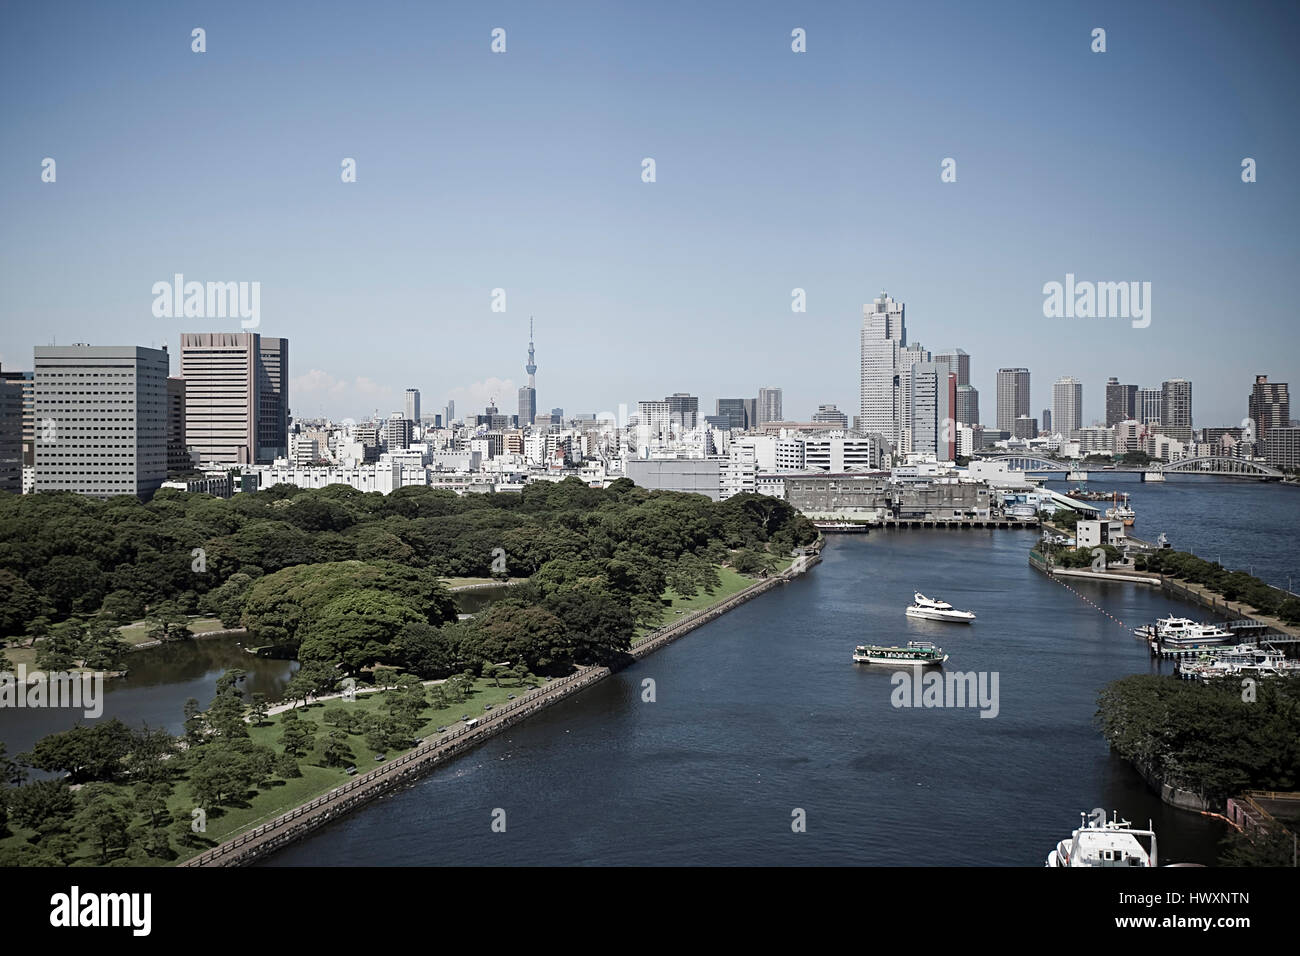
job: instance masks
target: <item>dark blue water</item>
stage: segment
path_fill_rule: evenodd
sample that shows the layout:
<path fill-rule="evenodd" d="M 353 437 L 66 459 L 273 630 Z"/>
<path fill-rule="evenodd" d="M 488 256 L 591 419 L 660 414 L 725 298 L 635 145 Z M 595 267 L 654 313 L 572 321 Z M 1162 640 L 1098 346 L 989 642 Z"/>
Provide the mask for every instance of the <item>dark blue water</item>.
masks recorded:
<path fill-rule="evenodd" d="M 1159 668 L 1128 631 L 1028 566 L 1026 554 L 1036 535 L 1019 531 L 904 531 L 834 538 L 809 576 L 759 598 L 375 805 L 330 826 L 269 860 L 272 865 L 606 864 L 1037 865 L 1079 822 L 1078 812 L 1100 806 L 1140 823 L 1153 819 L 1163 861 L 1212 861 L 1221 826 L 1205 818 L 1164 806 L 1127 765 L 1110 756 L 1093 722 L 1098 690 L 1112 678 Z M 850 663 L 855 643 L 935 639 L 950 653 L 949 670 L 998 672 L 1001 712 L 990 720 L 973 709 L 904 709 L 891 706 L 891 670 Z M 1086 592 L 1129 626 L 1188 609 L 1145 587 L 1098 584 Z M 971 627 L 908 620 L 902 612 L 916 589 L 977 611 L 980 619 Z M 806 810 L 807 833 L 791 832 L 793 809 Z M 657 703 L 641 702 L 641 681 L 656 681 Z M 491 831 L 493 809 L 506 810 L 507 832 Z"/>
<path fill-rule="evenodd" d="M 1163 531 L 1174 548 L 1191 552 L 1209 561 L 1220 561 L 1225 567 L 1251 572 L 1277 587 L 1300 590 L 1300 550 L 1296 546 L 1300 525 L 1300 486 L 1196 476 L 1170 476 L 1164 483 L 1142 483 L 1138 474 L 1094 471 L 1087 483 L 1052 481 L 1047 486 L 1063 494 L 1079 484 L 1091 490 L 1128 492 L 1137 517 L 1132 533 L 1153 543 Z M 1105 510 L 1107 502 L 1089 502 Z"/>
<path fill-rule="evenodd" d="M 298 667 L 298 662 L 257 657 L 244 651 L 244 635 L 230 635 L 177 642 L 131 652 L 125 658 L 128 676 L 104 681 L 103 719 L 119 718 L 133 728 L 143 724 L 175 733 L 182 732 L 184 701 L 193 697 L 206 709 L 215 693 L 216 680 L 229 668 L 242 668 L 248 676 L 240 686 L 247 699 L 254 693 L 264 693 L 270 702 L 279 700 L 288 681 Z M 88 721 L 83 710 L 60 708 L 36 709 L 0 708 L 0 738 L 10 756 L 26 751 L 40 738 Z M 456 592 L 457 606 L 466 613 L 475 613 L 506 594 L 508 587 Z"/>
<path fill-rule="evenodd" d="M 105 681 L 101 721 L 118 717 L 133 728 L 143 724 L 178 734 L 183 730 L 185 700 L 195 697 L 205 709 L 214 695 L 217 678 L 228 669 L 241 668 L 248 674 L 241 687 L 247 696 L 260 692 L 275 701 L 298 666 L 296 662 L 255 657 L 242 649 L 243 636 L 222 636 L 173 643 L 135 651 L 125 657 L 128 676 Z M 10 756 L 28 750 L 38 739 L 81 723 L 90 723 L 83 711 L 63 708 L 37 709 L 0 708 L 0 736 Z"/>

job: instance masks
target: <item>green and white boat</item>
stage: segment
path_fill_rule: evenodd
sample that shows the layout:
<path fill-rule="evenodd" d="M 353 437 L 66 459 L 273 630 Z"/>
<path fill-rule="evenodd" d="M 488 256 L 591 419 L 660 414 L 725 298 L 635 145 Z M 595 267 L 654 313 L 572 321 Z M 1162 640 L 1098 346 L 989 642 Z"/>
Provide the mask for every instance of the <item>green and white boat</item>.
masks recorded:
<path fill-rule="evenodd" d="M 858 645 L 852 658 L 855 663 L 915 666 L 940 666 L 949 658 L 941 649 L 931 642 L 919 641 L 909 641 L 906 647 L 875 645 Z"/>

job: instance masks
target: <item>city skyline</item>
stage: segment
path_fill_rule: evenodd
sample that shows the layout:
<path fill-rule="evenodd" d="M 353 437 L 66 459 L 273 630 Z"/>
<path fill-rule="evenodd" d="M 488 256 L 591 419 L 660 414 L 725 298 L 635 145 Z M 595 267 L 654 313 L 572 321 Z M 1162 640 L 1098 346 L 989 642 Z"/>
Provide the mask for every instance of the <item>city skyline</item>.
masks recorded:
<path fill-rule="evenodd" d="M 707 401 L 780 384 L 788 417 L 805 419 L 822 403 L 857 409 L 854 338 L 863 306 L 882 287 L 907 302 L 916 337 L 930 346 L 970 353 L 970 383 L 991 402 L 997 367 L 1025 366 L 1035 376 L 1030 409 L 1050 406 L 1050 383 L 1067 374 L 1085 383 L 1083 421 L 1105 420 L 1104 383 L 1109 376 L 1150 388 L 1179 377 L 1196 383 L 1196 423 L 1238 424 L 1253 376 L 1295 382 L 1300 353 L 1287 283 L 1299 247 L 1292 227 L 1300 202 L 1284 171 L 1297 131 L 1269 120 L 1296 72 L 1275 19 L 1225 18 L 1186 52 L 1204 10 L 1099 6 L 1112 43 L 1104 55 L 1089 52 L 1089 26 L 1066 11 L 1024 10 L 1011 19 L 946 4 L 944 32 L 924 10 L 861 11 L 846 3 L 806 12 L 755 4 L 743 20 L 682 5 L 659 11 L 542 11 L 511 4 L 493 13 L 510 33 L 508 53 L 489 52 L 490 21 L 472 10 L 417 11 L 357 24 L 237 5 L 204 13 L 208 51 L 189 50 L 190 14 L 142 3 L 157 23 L 141 31 L 93 4 L 77 7 L 82 29 L 69 37 L 48 9 L 11 8 L 0 31 L 0 74 L 12 88 L 56 55 L 68 63 L 13 106 L 3 137 L 0 365 L 30 370 L 34 345 L 80 343 L 175 347 L 182 332 L 239 331 L 239 326 L 155 318 L 150 287 L 178 272 L 202 281 L 260 281 L 262 330 L 296 342 L 290 392 L 294 416 L 354 417 L 401 408 L 405 387 L 470 408 L 511 403 L 523 384 L 514 346 L 530 313 L 546 323 L 546 406 L 598 411 L 686 388 Z M 1151 281 L 1152 324 L 1137 329 L 1124 319 L 1045 319 L 1042 287 L 1069 274 L 1096 281 Z M 1223 290 L 1269 354 L 1224 347 Z M 180 136 L 159 136 L 157 120 L 178 95 L 202 116 Z M 882 67 L 870 78 L 853 69 L 868 47 Z M 791 27 L 807 29 L 807 53 L 790 52 Z M 357 348 L 375 331 L 404 348 Z M 906 68 L 920 52 L 941 65 L 929 74 Z M 1258 182 L 1241 182 L 1242 157 L 1259 161 Z M 1202 132 L 1206 112 L 1223 117 L 1210 145 Z M 339 56 L 357 65 L 340 89 L 335 71 Z M 943 158 L 956 158 L 957 182 L 940 182 Z M 42 158 L 58 160 L 56 182 L 41 182 Z M 340 182 L 340 161 L 356 160 L 357 182 Z M 871 148 L 878 129 L 891 131 L 892 150 Z M 644 157 L 657 160 L 656 182 L 641 181 Z M 793 289 L 804 290 L 807 312 L 791 312 Z M 492 312 L 494 289 L 506 291 L 506 312 Z M 301 112 L 284 116 L 286 82 Z M 989 70 L 987 49 L 1010 52 Z M 917 100 L 943 105 L 918 114 Z"/>
<path fill-rule="evenodd" d="M 1150 388 L 1134 383 L 1115 383 L 1115 376 L 1108 376 L 1107 381 L 1098 386 L 1079 381 L 1072 376 L 1064 375 L 1044 387 L 1050 397 L 1043 404 L 1046 410 L 1051 410 L 1059 403 L 1058 387 L 1069 380 L 1085 397 L 1081 408 L 1088 408 L 1092 404 L 1100 404 L 1099 414 L 1090 416 L 1079 413 L 1079 427 L 1106 426 L 1113 424 L 1112 418 L 1113 390 L 1118 387 L 1132 390 L 1134 398 L 1134 416 L 1141 422 L 1148 418 L 1158 421 L 1166 417 L 1168 400 L 1165 394 L 1171 385 L 1178 387 L 1191 385 L 1190 380 L 1177 376 L 1161 380 Z M 372 419 L 382 421 L 394 414 L 406 413 L 406 418 L 415 421 L 410 415 L 413 393 L 415 407 L 419 408 L 420 396 L 425 390 L 422 386 L 397 386 L 393 388 L 394 401 L 391 408 L 379 404 L 342 414 L 315 413 L 311 410 L 299 411 L 295 404 L 292 389 L 297 378 L 290 369 L 287 378 L 290 392 L 287 411 L 292 420 L 304 420 L 313 421 L 323 419 L 338 421 Z M 1183 405 L 1190 406 L 1191 423 L 1179 422 L 1173 424 L 1182 425 L 1180 432 L 1208 427 L 1239 427 L 1250 414 L 1250 404 L 1254 399 L 1257 380 L 1271 381 L 1275 387 L 1285 389 L 1288 383 L 1280 380 L 1271 372 L 1263 371 L 1252 375 L 1249 383 L 1243 383 L 1243 387 L 1252 389 L 1241 398 L 1242 413 L 1235 419 L 1231 411 L 1223 421 L 1210 421 L 1199 409 L 1199 385 L 1195 404 L 1188 393 L 1183 400 Z M 954 348 L 933 352 L 914 342 L 897 351 L 900 355 L 910 353 L 912 360 L 907 370 L 923 362 L 951 368 L 957 389 L 971 387 L 956 384 L 960 377 L 955 364 L 947 365 L 944 357 L 960 352 L 964 367 L 970 356 L 964 349 Z M 188 347 L 186 343 L 196 336 L 220 336 L 226 340 L 253 339 L 244 333 L 185 332 L 180 334 L 179 361 L 164 342 L 157 348 L 167 353 L 171 364 L 169 375 L 180 380 L 185 378 L 183 360 Z M 1015 368 L 998 368 L 997 373 L 1017 373 L 1021 380 L 1028 371 L 1030 380 L 1030 398 L 1027 404 L 1019 409 L 1020 414 L 1027 415 L 1035 405 L 1036 390 L 1031 383 L 1035 377 L 1033 369 Z M 674 393 L 678 395 L 688 395 L 707 405 L 718 402 L 742 401 L 733 395 L 709 396 L 706 391 L 688 389 Z M 780 420 L 805 422 L 817 420 L 815 415 L 826 406 L 838 406 L 837 402 L 820 401 L 806 413 L 784 414 Z M 492 388 L 485 398 L 476 405 L 470 405 L 466 414 L 473 415 L 502 402 L 501 388 Z M 911 421 L 911 410 L 904 395 L 911 392 L 910 373 L 903 376 L 907 381 L 898 386 L 900 407 L 897 412 L 902 420 Z M 616 413 L 619 407 L 597 409 L 594 405 L 584 406 L 580 403 L 570 408 L 572 414 L 603 415 Z M 287 356 L 287 339 L 273 338 L 253 333 L 252 337 L 259 337 L 268 344 L 273 343 L 273 351 L 262 355 L 263 361 L 283 349 Z M 136 344 L 111 341 L 93 341 L 84 343 L 68 343 L 68 345 L 85 345 L 93 347 L 128 347 L 155 348 Z M 775 396 L 775 406 L 781 409 L 784 386 L 760 386 L 750 390 L 760 394 L 771 393 Z M 992 429 L 1002 428 L 998 415 L 983 412 L 986 421 L 970 423 L 979 424 Z M 537 400 L 535 385 L 524 385 L 518 389 L 520 400 L 529 391 L 535 409 Z M 529 350 L 528 381 L 535 382 L 535 366 L 532 359 L 533 343 L 530 335 Z M 15 369 L 15 364 L 0 363 L 0 367 L 11 373 L 18 371 L 30 372 L 32 369 Z M 644 399 L 619 402 L 630 412 Z M 281 368 L 277 357 L 273 373 L 280 376 L 288 365 L 286 357 Z M 1155 407 L 1144 412 L 1142 398 L 1144 393 L 1151 397 L 1148 404 Z M 998 389 L 996 385 L 991 391 L 995 409 L 998 403 Z M 284 415 L 286 410 L 280 402 L 274 415 Z M 1100 398 L 1088 399 L 1089 393 L 1094 390 L 1100 394 Z M 759 424 L 767 420 L 760 414 L 754 423 Z M 448 400 L 450 407 L 455 407 L 456 397 Z M 890 301 L 902 308 L 906 303 Z M 33 346 L 34 354 L 42 346 Z M 972 403 L 979 408 L 978 397 Z M 956 405 L 953 412 L 962 406 Z M 953 421 L 962 421 L 959 416 Z M 742 399 L 751 402 L 756 399 Z M 458 393 L 464 390 L 454 389 Z"/>

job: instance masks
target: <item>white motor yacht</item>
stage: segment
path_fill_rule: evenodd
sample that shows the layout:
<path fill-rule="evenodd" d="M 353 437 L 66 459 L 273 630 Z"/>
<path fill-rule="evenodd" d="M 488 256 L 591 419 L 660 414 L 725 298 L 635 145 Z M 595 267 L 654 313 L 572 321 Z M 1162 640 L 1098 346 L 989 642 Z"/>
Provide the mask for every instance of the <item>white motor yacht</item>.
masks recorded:
<path fill-rule="evenodd" d="M 1120 821 L 1116 810 L 1113 819 L 1099 824 L 1088 823 L 1087 814 L 1081 814 L 1084 824 L 1074 831 L 1069 839 L 1060 841 L 1055 849 L 1049 853 L 1045 865 L 1051 867 L 1157 867 L 1156 836 L 1149 823 L 1146 830 L 1133 828 L 1129 821 Z M 1149 851 L 1139 839 L 1149 839 Z"/>
<path fill-rule="evenodd" d="M 971 623 L 976 617 L 974 612 L 956 609 L 950 604 L 940 600 L 927 598 L 917 591 L 914 595 L 914 604 L 906 609 L 906 616 L 917 618 L 965 623 Z"/>

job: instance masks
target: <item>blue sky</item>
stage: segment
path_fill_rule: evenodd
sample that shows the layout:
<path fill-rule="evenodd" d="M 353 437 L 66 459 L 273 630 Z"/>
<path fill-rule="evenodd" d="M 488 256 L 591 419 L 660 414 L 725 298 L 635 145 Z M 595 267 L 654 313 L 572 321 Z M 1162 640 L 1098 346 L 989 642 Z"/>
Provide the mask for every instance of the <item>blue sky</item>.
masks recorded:
<path fill-rule="evenodd" d="M 42 4 L 0 6 L 0 364 L 29 369 L 35 343 L 178 344 L 181 331 L 238 329 L 238 322 L 154 318 L 151 287 L 178 272 L 193 280 L 261 282 L 261 332 L 289 337 L 294 414 L 349 416 L 400 409 L 403 387 L 420 387 L 426 411 L 454 396 L 462 413 L 493 395 L 510 412 L 524 375 L 529 314 L 537 317 L 538 408 L 596 412 L 681 390 L 712 399 L 784 387 L 786 417 L 806 418 L 824 401 L 856 414 L 860 308 L 883 289 L 907 303 L 909 337 L 933 349 L 966 348 L 987 424 L 995 420 L 993 377 L 999 365 L 1031 368 L 1034 411 L 1050 405 L 1050 382 L 1067 374 L 1084 381 L 1085 420 L 1102 416 L 1105 377 L 1151 386 L 1174 376 L 1193 380 L 1196 425 L 1238 423 L 1255 373 L 1296 384 L 1300 342 L 1291 281 L 1298 263 L 1297 64 L 1287 47 L 1298 25 L 1294 6 L 1180 3 L 220 3 Z M 1083 280 L 1152 282 L 1152 321 L 1044 318 L 1042 286 L 1069 273 Z M 357 159 L 358 182 L 340 182 L 342 158 Z M 507 53 L 490 53 L 492 28 L 507 30 Z M 1092 28 L 1107 29 L 1107 53 L 1090 52 Z M 1240 162 L 1257 159 L 1258 183 L 1241 183 Z M 792 28 L 807 30 L 807 53 L 790 52 Z M 807 290 L 807 313 L 790 312 L 792 288 Z M 944 157 L 957 160 L 957 183 L 939 182 Z M 57 183 L 40 182 L 41 160 L 56 158 Z M 657 183 L 641 182 L 641 158 L 656 159 Z M 207 30 L 207 53 L 192 53 L 190 30 Z M 506 288 L 507 312 L 490 311 L 491 289 Z"/>

